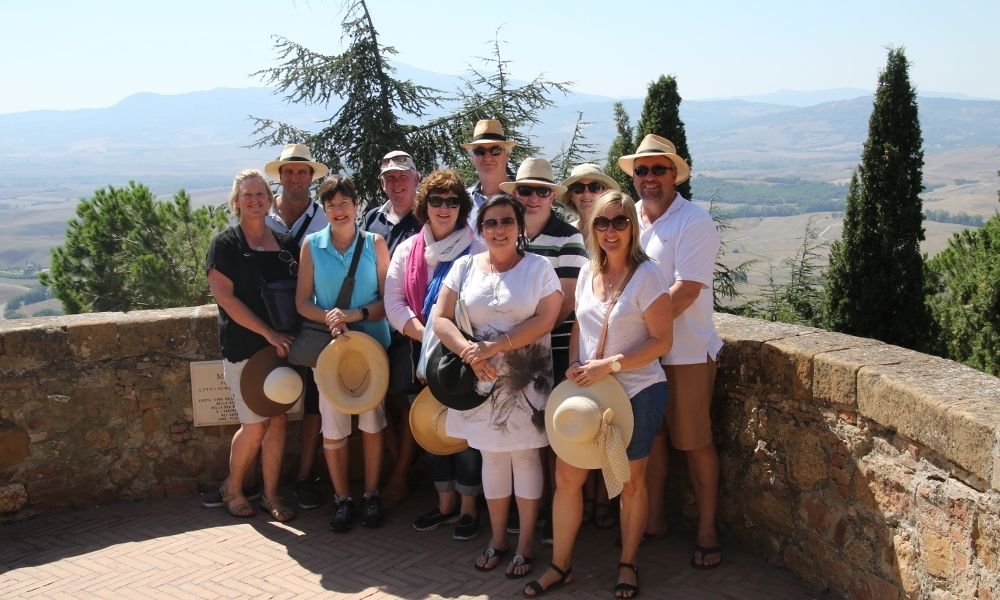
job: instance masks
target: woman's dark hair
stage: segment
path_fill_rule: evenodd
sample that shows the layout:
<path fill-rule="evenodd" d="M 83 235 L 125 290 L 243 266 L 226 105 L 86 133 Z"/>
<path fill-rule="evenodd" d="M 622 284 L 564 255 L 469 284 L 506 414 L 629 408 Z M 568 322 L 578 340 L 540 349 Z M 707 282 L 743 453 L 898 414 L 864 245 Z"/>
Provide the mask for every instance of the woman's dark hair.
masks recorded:
<path fill-rule="evenodd" d="M 320 200 L 320 204 L 325 207 L 326 203 L 334 198 L 338 193 L 343 195 L 351 200 L 356 206 L 358 203 L 358 196 L 357 191 L 351 179 L 348 177 L 340 175 L 331 175 L 326 178 L 320 186 L 317 195 Z"/>
<path fill-rule="evenodd" d="M 454 170 L 436 170 L 429 174 L 420 182 L 417 194 L 414 214 L 417 219 L 425 224 L 428 220 L 428 212 L 427 197 L 432 194 L 453 192 L 460 200 L 458 216 L 456 223 L 456 229 L 464 228 L 472 209 L 472 200 L 461 177 Z"/>
<path fill-rule="evenodd" d="M 476 229 L 480 237 L 482 237 L 483 229 L 483 223 L 487 210 L 496 206 L 510 205 L 514 211 L 518 229 L 518 233 L 516 249 L 517 253 L 523 256 L 527 247 L 528 241 L 525 234 L 525 222 L 523 205 L 512 196 L 502 192 L 489 197 L 480 208 L 477 217 Z"/>

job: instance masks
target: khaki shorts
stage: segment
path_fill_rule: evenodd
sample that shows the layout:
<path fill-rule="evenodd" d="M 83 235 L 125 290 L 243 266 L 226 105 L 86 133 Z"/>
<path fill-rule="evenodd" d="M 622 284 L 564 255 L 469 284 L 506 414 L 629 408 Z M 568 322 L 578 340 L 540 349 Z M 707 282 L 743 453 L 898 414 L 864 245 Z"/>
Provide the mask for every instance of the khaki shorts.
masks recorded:
<path fill-rule="evenodd" d="M 706 363 L 683 365 L 664 365 L 663 368 L 667 378 L 668 396 L 665 419 L 671 444 L 674 448 L 684 451 L 702 448 L 713 443 L 710 411 L 716 373 L 716 363 L 708 357 Z"/>

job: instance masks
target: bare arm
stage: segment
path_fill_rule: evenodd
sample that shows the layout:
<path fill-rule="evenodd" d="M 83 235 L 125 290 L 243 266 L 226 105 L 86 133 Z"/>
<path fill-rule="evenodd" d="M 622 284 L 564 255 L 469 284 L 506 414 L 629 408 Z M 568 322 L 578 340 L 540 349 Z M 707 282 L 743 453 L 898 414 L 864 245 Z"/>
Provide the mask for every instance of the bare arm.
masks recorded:
<path fill-rule="evenodd" d="M 460 354 L 464 361 L 474 365 L 478 365 L 499 353 L 529 345 L 551 331 L 562 304 L 561 291 L 555 291 L 539 300 L 534 313 L 531 317 L 516 326 L 504 335 L 494 340 L 468 344 Z"/>
<path fill-rule="evenodd" d="M 233 282 L 228 277 L 212 267 L 208 272 L 207 276 L 210 290 L 218 305 L 228 314 L 231 319 L 241 326 L 265 338 L 266 341 L 276 349 L 278 355 L 282 357 L 286 356 L 294 337 L 274 330 L 263 320 L 254 313 L 245 303 L 235 296 Z"/>
<path fill-rule="evenodd" d="M 672 313 L 673 318 L 680 316 L 685 310 L 693 304 L 705 286 L 697 281 L 677 280 L 670 288 L 669 292 L 671 297 Z"/>
<path fill-rule="evenodd" d="M 564 278 L 560 280 L 562 292 L 562 300 L 559 312 L 555 321 L 554 328 L 565 322 L 570 313 L 575 309 L 575 293 L 577 282 L 577 278 Z"/>

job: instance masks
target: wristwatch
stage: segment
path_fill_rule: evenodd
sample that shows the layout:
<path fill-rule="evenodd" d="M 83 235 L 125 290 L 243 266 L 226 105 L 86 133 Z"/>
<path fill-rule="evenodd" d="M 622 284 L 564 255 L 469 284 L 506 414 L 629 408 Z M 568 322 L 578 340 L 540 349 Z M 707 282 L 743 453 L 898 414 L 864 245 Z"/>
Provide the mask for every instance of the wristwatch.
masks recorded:
<path fill-rule="evenodd" d="M 622 365 L 618 359 L 614 359 L 610 364 L 610 369 L 611 373 L 617 373 L 621 371 Z"/>
<path fill-rule="evenodd" d="M 367 321 L 369 318 L 369 311 L 366 307 L 362 306 L 359 310 L 360 310 L 362 317 L 361 321 Z"/>

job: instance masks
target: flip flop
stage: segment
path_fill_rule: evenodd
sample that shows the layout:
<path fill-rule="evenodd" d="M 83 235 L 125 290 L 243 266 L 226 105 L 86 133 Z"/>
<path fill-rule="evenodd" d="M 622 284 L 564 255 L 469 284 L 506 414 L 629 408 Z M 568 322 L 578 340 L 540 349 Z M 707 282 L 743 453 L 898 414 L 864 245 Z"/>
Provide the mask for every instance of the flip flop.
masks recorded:
<path fill-rule="evenodd" d="M 515 554 L 507 567 L 513 569 L 505 573 L 505 577 L 509 579 L 520 579 L 530 574 L 533 569 L 533 557 L 526 557 L 520 554 Z M 528 569 L 519 574 L 514 572 L 517 568 L 517 567 L 527 566 Z"/>
<path fill-rule="evenodd" d="M 506 555 L 510 552 L 510 548 L 499 550 L 491 546 L 484 551 L 481 555 L 485 560 L 482 566 L 474 563 L 474 567 L 481 572 L 487 572 L 495 569 Z M 487 566 L 492 558 L 497 558 L 496 563 L 491 566 Z"/>
<path fill-rule="evenodd" d="M 720 556 L 720 561 L 717 563 L 709 565 L 696 563 L 694 555 L 692 556 L 691 563 L 691 567 L 700 570 L 710 570 L 719 567 L 722 563 L 722 551 L 718 546 L 708 547 L 703 547 L 696 544 L 693 551 L 701 555 L 702 562 L 703 564 L 706 556 L 716 554 Z"/>

